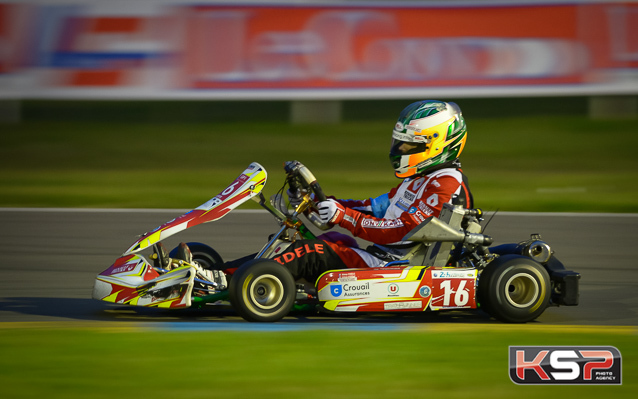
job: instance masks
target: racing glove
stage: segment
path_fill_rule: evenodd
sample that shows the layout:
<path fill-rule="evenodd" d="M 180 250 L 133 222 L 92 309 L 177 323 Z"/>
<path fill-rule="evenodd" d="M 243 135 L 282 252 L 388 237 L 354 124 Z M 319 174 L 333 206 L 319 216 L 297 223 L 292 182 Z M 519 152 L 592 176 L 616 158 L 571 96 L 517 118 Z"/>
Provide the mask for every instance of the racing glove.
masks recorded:
<path fill-rule="evenodd" d="M 322 224 L 339 224 L 343 220 L 345 213 L 345 208 L 341 204 L 336 201 L 332 199 L 328 199 L 318 203 L 317 207 Z"/>

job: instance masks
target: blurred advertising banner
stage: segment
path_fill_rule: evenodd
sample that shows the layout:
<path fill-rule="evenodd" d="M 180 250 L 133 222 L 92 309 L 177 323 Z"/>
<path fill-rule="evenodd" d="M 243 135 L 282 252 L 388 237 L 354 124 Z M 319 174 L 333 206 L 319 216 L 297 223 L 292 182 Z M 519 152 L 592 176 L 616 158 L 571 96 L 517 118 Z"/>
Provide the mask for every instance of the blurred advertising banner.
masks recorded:
<path fill-rule="evenodd" d="M 249 3 L 166 0 L 146 1 L 102 1 L 80 0 L 0 1 L 0 98 L 99 98 L 322 99 L 463 96 L 638 94 L 638 3 L 577 1 L 557 2 L 346 2 L 338 3 L 272 2 Z"/>

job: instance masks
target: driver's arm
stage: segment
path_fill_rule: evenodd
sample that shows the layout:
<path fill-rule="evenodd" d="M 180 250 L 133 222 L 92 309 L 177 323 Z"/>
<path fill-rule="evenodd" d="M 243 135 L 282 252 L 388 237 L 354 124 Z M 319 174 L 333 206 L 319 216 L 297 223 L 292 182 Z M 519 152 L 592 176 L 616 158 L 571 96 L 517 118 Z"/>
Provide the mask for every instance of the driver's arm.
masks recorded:
<path fill-rule="evenodd" d="M 341 199 L 334 199 L 346 208 L 353 209 L 366 215 L 370 215 L 381 219 L 386 213 L 387 209 L 395 195 L 400 184 L 389 192 L 374 198 L 370 198 L 363 200 Z"/>
<path fill-rule="evenodd" d="M 442 209 L 443 204 L 450 201 L 453 194 L 460 188 L 460 182 L 453 176 L 442 176 L 437 179 L 435 184 L 429 184 L 425 187 L 420 196 L 413 201 L 406 211 L 402 212 L 398 218 L 390 219 L 381 218 L 361 212 L 351 208 L 343 207 L 343 211 L 337 213 L 339 217 L 332 222 L 350 231 L 355 236 L 379 244 L 386 244 L 398 242 L 428 217 L 433 216 L 438 217 Z"/>

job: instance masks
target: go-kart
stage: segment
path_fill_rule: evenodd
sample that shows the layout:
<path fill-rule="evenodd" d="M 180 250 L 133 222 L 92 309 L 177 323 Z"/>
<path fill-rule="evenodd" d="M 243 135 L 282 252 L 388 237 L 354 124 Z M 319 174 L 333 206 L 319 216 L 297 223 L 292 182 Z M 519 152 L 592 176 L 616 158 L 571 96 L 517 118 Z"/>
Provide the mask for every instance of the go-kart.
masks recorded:
<path fill-rule="evenodd" d="M 267 201 L 262 193 L 267 179 L 266 169 L 254 162 L 223 191 L 199 207 L 162 225 L 138 238 L 110 267 L 97 276 L 93 291 L 93 298 L 111 303 L 175 309 L 230 303 L 239 315 L 249 321 L 270 322 L 282 319 L 294 308 L 300 306 L 330 312 L 417 312 L 462 309 L 481 309 L 498 320 L 515 323 L 529 322 L 540 316 L 548 306 L 578 305 L 580 274 L 565 269 L 548 244 L 535 234 L 523 242 L 490 247 L 494 239 L 482 233 L 482 211 L 446 204 L 438 217 L 429 217 L 402 239 L 414 243 L 402 258 L 376 268 L 333 270 L 323 274 L 314 282 L 296 281 L 286 267 L 272 259 L 297 239 L 317 237 L 300 219 L 301 215 L 322 231 L 329 229 L 313 210 L 316 203 L 326 198 L 314 175 L 301 162 L 285 162 L 286 182 L 292 192 L 300 192 L 301 202 L 292 210 L 280 193 Z M 160 241 L 188 228 L 219 219 L 249 199 L 255 200 L 279 221 L 281 227 L 254 257 L 233 270 L 228 270 L 218 252 L 203 243 L 183 243 L 168 253 Z M 145 257 L 141 252 L 151 252 Z"/>

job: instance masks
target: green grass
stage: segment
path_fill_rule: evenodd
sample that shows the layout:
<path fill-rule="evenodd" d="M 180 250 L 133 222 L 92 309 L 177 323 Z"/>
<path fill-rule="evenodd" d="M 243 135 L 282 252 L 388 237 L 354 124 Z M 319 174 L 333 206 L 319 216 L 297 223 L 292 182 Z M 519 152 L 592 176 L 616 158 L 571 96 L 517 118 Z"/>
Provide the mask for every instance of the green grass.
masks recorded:
<path fill-rule="evenodd" d="M 192 208 L 204 202 L 224 188 L 252 161 L 260 162 L 269 171 L 269 182 L 264 193 L 268 196 L 276 192 L 283 183 L 282 163 L 287 160 L 299 159 L 314 172 L 327 194 L 343 198 L 364 198 L 382 194 L 400 182 L 394 176 L 387 157 L 392 123 L 387 121 L 361 122 L 351 121 L 336 125 L 310 125 L 294 126 L 284 122 L 170 123 L 115 122 L 77 121 L 28 121 L 21 124 L 0 126 L 0 207 L 65 207 Z M 585 116 L 548 116 L 544 117 L 486 118 L 468 119 L 469 133 L 467 145 L 461 158 L 478 206 L 486 210 L 617 212 L 638 212 L 638 160 L 634 150 L 638 145 L 638 133 L 635 120 L 592 121 Z"/>
<path fill-rule="evenodd" d="M 157 399 L 182 397 L 261 398 L 475 398 L 536 398 L 540 396 L 583 399 L 600 397 L 633 398 L 638 387 L 636 379 L 638 352 L 634 332 L 587 329 L 546 332 L 530 328 L 496 326 L 488 329 L 455 325 L 439 330 L 433 328 L 388 332 L 361 331 L 249 332 L 218 331 L 214 332 L 166 332 L 149 330 L 66 328 L 0 328 L 0 391 L 4 398 L 122 398 L 143 396 Z M 578 345 L 615 346 L 622 353 L 623 386 L 520 386 L 510 381 L 508 373 L 508 345 Z"/>

